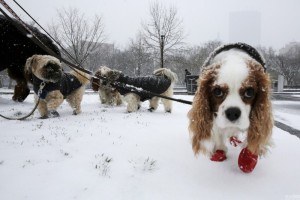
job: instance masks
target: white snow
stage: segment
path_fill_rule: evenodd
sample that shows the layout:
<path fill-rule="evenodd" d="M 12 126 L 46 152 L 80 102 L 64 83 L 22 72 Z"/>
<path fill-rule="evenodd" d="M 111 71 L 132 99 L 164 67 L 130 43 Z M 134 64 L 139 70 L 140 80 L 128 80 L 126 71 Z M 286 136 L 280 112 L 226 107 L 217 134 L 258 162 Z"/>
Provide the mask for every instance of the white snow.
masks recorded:
<path fill-rule="evenodd" d="M 191 106 L 174 102 L 173 114 L 165 113 L 161 104 L 158 111 L 151 113 L 147 111 L 148 102 L 143 103 L 141 108 L 137 113 L 125 114 L 126 106 L 112 107 L 101 105 L 97 94 L 85 94 L 82 105 L 83 113 L 77 116 L 72 115 L 71 109 L 65 102 L 59 109 L 60 117 L 56 118 L 41 120 L 37 111 L 30 119 L 23 121 L 10 121 L 0 118 L 0 199 L 7 200 L 18 200 L 22 199 L 39 200 L 67 200 L 71 199 L 94 200 L 122 199 L 129 200 L 160 199 L 185 200 L 202 199 L 228 199 L 232 200 L 261 199 L 300 199 L 300 139 L 275 127 L 273 136 L 274 146 L 268 156 L 261 158 L 255 170 L 249 174 L 245 174 L 238 169 L 237 160 L 240 151 L 239 147 L 230 147 L 227 160 L 222 163 L 216 163 L 201 155 L 197 157 L 193 156 L 188 130 L 188 120 L 186 115 Z M 15 103 L 10 100 L 11 95 L 0 95 L 0 113 L 7 115 L 28 113 L 33 106 L 33 95 L 29 96 L 24 103 Z M 178 98 L 192 100 L 192 96 L 174 96 Z M 293 115 L 299 123 L 299 115 Z"/>
<path fill-rule="evenodd" d="M 287 109 L 287 108 L 291 107 L 293 108 L 298 106 L 298 108 L 300 108 L 300 102 L 298 101 L 273 101 L 273 107 L 275 107 L 274 112 L 275 119 L 283 123 L 299 130 L 300 130 L 299 118 L 300 114 L 300 109 Z M 280 106 L 280 107 L 278 106 L 279 104 Z"/>

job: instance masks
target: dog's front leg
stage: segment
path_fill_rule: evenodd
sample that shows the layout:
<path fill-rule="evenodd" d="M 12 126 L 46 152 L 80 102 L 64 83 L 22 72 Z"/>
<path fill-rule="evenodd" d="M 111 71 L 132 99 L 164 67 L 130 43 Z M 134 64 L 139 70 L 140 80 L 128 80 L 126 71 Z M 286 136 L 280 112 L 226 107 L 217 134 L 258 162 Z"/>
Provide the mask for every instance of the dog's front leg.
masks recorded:
<path fill-rule="evenodd" d="M 151 112 L 155 111 L 157 109 L 159 101 L 159 97 L 155 97 L 157 96 L 153 97 L 149 100 L 149 107 L 151 108 L 147 109 Z"/>
<path fill-rule="evenodd" d="M 127 103 L 127 112 L 131 113 L 132 112 L 136 112 L 140 107 L 140 98 L 137 94 L 131 93 L 128 94 L 124 97 L 126 98 L 124 98 Z"/>
<path fill-rule="evenodd" d="M 227 149 L 227 148 L 224 142 L 224 136 L 222 132 L 218 131 L 214 131 L 212 134 L 212 139 L 214 144 L 214 148 L 213 152 L 214 152 L 210 159 L 213 161 L 221 162 L 227 159 L 226 155 Z"/>
<path fill-rule="evenodd" d="M 58 117 L 59 115 L 60 114 L 56 111 L 59 106 L 60 105 L 61 105 L 64 99 L 63 96 L 59 90 L 54 90 L 56 91 L 49 92 L 45 99 L 45 100 L 47 104 L 47 109 L 52 116 L 54 117 Z"/>

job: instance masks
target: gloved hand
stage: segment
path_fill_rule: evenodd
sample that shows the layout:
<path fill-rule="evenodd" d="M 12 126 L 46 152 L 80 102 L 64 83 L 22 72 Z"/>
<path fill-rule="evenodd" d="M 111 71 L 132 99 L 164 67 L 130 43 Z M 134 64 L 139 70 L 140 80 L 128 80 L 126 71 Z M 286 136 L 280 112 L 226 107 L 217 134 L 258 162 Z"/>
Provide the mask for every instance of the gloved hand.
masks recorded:
<path fill-rule="evenodd" d="M 116 81 L 120 76 L 121 72 L 122 71 L 115 70 L 111 70 L 110 72 L 109 70 L 106 76 L 107 80 L 110 82 Z"/>

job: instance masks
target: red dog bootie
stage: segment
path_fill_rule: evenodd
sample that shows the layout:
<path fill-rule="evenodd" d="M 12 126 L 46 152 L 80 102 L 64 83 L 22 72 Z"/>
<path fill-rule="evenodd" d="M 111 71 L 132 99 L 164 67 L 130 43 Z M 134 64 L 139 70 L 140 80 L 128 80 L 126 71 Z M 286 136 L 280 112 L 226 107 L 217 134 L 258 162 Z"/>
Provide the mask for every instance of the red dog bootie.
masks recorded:
<path fill-rule="evenodd" d="M 216 152 L 212 155 L 213 156 L 209 159 L 213 161 L 221 162 L 227 159 L 227 158 L 224 151 L 222 150 L 216 150 Z"/>
<path fill-rule="evenodd" d="M 241 170 L 246 173 L 249 173 L 253 171 L 257 163 L 258 155 L 253 154 L 253 153 L 246 148 L 244 148 L 240 153 L 238 160 L 238 165 Z"/>

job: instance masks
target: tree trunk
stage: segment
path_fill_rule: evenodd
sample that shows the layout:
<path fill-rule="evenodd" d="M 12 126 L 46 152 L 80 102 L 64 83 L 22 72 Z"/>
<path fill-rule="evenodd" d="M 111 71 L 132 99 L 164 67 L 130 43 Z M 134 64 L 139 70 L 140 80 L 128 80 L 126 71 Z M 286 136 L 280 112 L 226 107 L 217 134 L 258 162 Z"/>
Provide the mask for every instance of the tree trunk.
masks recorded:
<path fill-rule="evenodd" d="M 9 77 L 9 82 L 8 89 L 11 89 L 13 80 L 10 78 Z"/>

